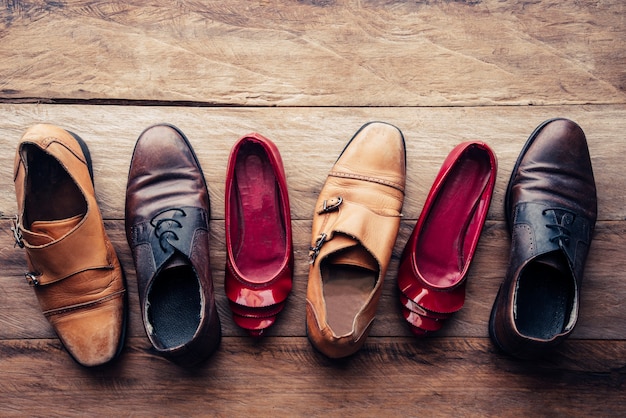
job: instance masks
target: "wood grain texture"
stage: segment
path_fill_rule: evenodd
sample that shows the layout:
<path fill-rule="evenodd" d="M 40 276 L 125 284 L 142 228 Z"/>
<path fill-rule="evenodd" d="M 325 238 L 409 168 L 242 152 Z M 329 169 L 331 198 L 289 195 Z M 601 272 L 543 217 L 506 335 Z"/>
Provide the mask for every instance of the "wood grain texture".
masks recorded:
<path fill-rule="evenodd" d="M 176 1 L 12 0 L 0 5 L 0 416 L 376 416 L 548 416 L 622 416 L 626 408 L 626 191 L 623 173 L 626 137 L 626 3 L 621 0 L 537 1 L 465 0 L 285 0 Z M 27 267 L 22 249 L 14 248 L 10 220 L 16 210 L 12 170 L 16 145 L 26 127 L 44 121 L 75 131 L 88 143 L 93 157 L 97 197 L 108 233 L 127 273 L 130 315 L 127 343 L 119 359 L 103 368 L 85 369 L 72 362 L 42 315 L 33 292 L 22 276 Z M 488 315 L 508 262 L 509 240 L 504 221 L 503 200 L 511 169 L 527 137 L 540 122 L 559 115 L 577 121 L 587 134 L 598 190 L 599 218 L 583 279 L 579 322 L 571 338 L 545 358 L 533 361 L 514 360 L 494 349 L 487 335 Z M 127 173 L 135 141 L 144 128 L 162 122 L 175 124 L 188 136 L 202 165 L 211 197 L 211 264 L 224 337 L 214 357 L 191 371 L 178 367 L 152 352 L 139 315 L 136 276 L 124 232 L 124 199 Z M 361 351 L 345 361 L 330 361 L 311 347 L 305 334 L 305 302 L 312 209 L 329 170 L 348 140 L 361 125 L 374 119 L 393 123 L 403 131 L 407 147 L 407 186 L 403 218 L 371 335 Z M 435 337 L 413 339 L 401 316 L 395 278 L 401 253 L 441 164 L 453 146 L 465 140 L 485 140 L 498 155 L 499 168 L 493 202 L 468 278 L 466 304 Z M 283 312 L 264 340 L 254 342 L 232 323 L 223 285 L 225 257 L 224 222 L 224 180 L 229 149 L 242 134 L 257 131 L 277 143 L 285 165 L 292 211 L 295 252 L 294 289 Z"/>
<path fill-rule="evenodd" d="M 151 416 L 155 415 L 180 416 L 327 416 L 336 417 L 425 415 L 430 416 L 480 416 L 517 417 L 528 414 L 535 416 L 617 416 L 626 409 L 626 343 L 622 341 L 568 341 L 552 356 L 540 361 L 513 361 L 499 353 L 484 338 L 435 338 L 417 342 L 411 338 L 371 338 L 356 356 L 344 361 L 331 361 L 313 350 L 305 338 L 268 338 L 258 345 L 241 337 L 224 338 L 216 354 L 206 363 L 192 370 L 182 369 L 153 354 L 146 340 L 136 338 L 130 339 L 120 360 L 106 369 L 87 370 L 76 366 L 55 340 L 0 341 L 0 364 L 3 377 L 0 381 L 0 415 L 22 415 L 26 410 L 30 415 L 97 416 Z"/>
<path fill-rule="evenodd" d="M 148 4 L 140 0 L 103 2 L 90 0 L 53 1 L 6 1 L 0 11 L 0 99 L 41 101 L 88 100 L 122 100 L 186 102 L 214 105 L 327 106 L 414 106 L 624 103 L 626 99 L 626 44 L 625 4 L 622 0 L 564 2 L 557 0 L 534 2 L 502 2 L 497 0 L 455 1 L 290 1 L 244 0 L 196 2 L 155 0 Z"/>
<path fill-rule="evenodd" d="M 625 187 L 616 187 L 615 180 L 621 178 L 626 152 L 626 105 L 591 106 L 439 108 L 223 108 L 29 105 L 6 105 L 0 105 L 3 122 L 0 126 L 0 147 L 7 152 L 0 154 L 0 189 L 8 191 L 0 196 L 0 214 L 8 218 L 16 212 L 12 171 L 16 146 L 25 129 L 32 124 L 43 122 L 53 123 L 79 134 L 89 145 L 94 165 L 96 192 L 105 219 L 123 219 L 126 179 L 134 145 L 140 133 L 151 124 L 164 122 L 173 123 L 187 135 L 197 154 L 207 181 L 211 198 L 213 219 L 224 219 L 224 189 L 227 161 L 231 146 L 243 135 L 255 131 L 267 136 L 277 144 L 285 165 L 293 219 L 306 220 L 311 219 L 316 199 L 330 169 L 347 142 L 362 124 L 374 119 L 396 124 L 404 133 L 407 151 L 407 187 L 403 212 L 406 219 L 417 219 L 437 173 L 445 158 L 455 145 L 465 140 L 481 140 L 489 144 L 496 154 L 499 163 L 496 187 L 489 219 L 503 220 L 503 198 L 512 168 L 527 138 L 538 124 L 548 118 L 560 116 L 576 120 L 587 134 L 598 191 L 599 220 L 626 220 Z"/>

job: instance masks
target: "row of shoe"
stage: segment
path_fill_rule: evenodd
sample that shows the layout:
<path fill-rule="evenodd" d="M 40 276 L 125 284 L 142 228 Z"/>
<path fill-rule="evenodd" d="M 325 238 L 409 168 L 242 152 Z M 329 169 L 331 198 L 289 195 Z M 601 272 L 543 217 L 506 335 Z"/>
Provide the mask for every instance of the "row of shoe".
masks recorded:
<path fill-rule="evenodd" d="M 95 197 L 91 158 L 86 143 L 78 136 L 55 126 L 41 124 L 28 129 L 19 143 L 15 161 L 15 184 L 19 211 L 13 229 L 17 245 L 25 249 L 29 271 L 26 276 L 36 293 L 42 310 L 67 350 L 78 363 L 87 366 L 101 365 L 115 358 L 123 345 L 128 307 L 124 275 L 116 254 L 107 236 Z M 221 327 L 215 303 L 209 256 L 209 196 L 204 176 L 194 151 L 184 133 L 170 125 L 155 125 L 145 130 L 137 140 L 130 164 L 125 197 L 125 230 L 135 266 L 142 319 L 148 339 L 157 352 L 182 365 L 192 365 L 208 357 L 218 347 L 221 337 Z M 261 336 L 282 310 L 292 286 L 293 256 L 289 202 L 281 158 L 275 145 L 262 135 L 252 134 L 240 139 L 233 147 L 229 162 L 226 189 L 226 230 L 227 254 L 225 288 L 234 321 L 253 336 Z"/>
<path fill-rule="evenodd" d="M 19 144 L 15 161 L 15 185 L 19 211 L 13 227 L 16 243 L 25 249 L 29 271 L 25 276 L 34 289 L 44 313 L 69 353 L 80 365 L 91 366 L 107 363 L 119 353 L 123 344 L 128 305 L 122 269 L 104 228 L 93 190 L 93 172 L 88 146 L 76 135 L 51 125 L 38 125 L 27 130 Z M 576 323 L 580 282 L 596 215 L 595 187 L 585 136 L 576 123 L 563 119 L 546 121 L 531 135 L 514 169 L 506 195 L 507 220 L 513 239 L 509 268 L 493 309 L 489 327 L 492 340 L 505 351 L 519 357 L 538 353 L 568 337 Z M 156 125 L 145 130 L 137 140 L 128 175 L 125 209 L 126 235 L 136 270 L 141 312 L 146 334 L 156 351 L 180 364 L 194 364 L 206 358 L 218 347 L 222 333 L 215 303 L 209 256 L 209 198 L 205 179 L 193 149 L 184 134 L 171 125 Z M 306 313 L 308 336 L 314 346 L 330 358 L 345 357 L 361 348 L 371 328 L 400 223 L 406 174 L 405 145 L 401 130 L 387 123 L 375 122 L 364 125 L 352 138 L 332 168 L 318 198 L 313 219 Z M 487 215 L 496 178 L 496 157 L 483 142 L 466 142 L 456 146 L 444 162 L 401 257 L 397 279 L 403 315 L 414 335 L 422 336 L 440 329 L 444 321 L 463 306 L 467 273 Z M 277 147 L 268 139 L 256 133 L 241 138 L 232 148 L 226 175 L 225 224 L 227 255 L 224 286 L 234 321 L 253 336 L 260 337 L 281 311 L 292 288 L 293 257 L 290 210 L 285 174 Z"/>
<path fill-rule="evenodd" d="M 557 345 L 570 335 L 577 321 L 583 271 L 597 216 L 596 188 L 586 139 L 581 127 L 568 119 L 551 119 L 543 123 L 531 134 L 514 167 L 505 195 L 505 212 L 512 243 L 508 268 L 493 306 L 489 324 L 490 339 L 503 351 L 520 358 L 534 357 Z M 307 292 L 307 329 L 310 340 L 319 351 L 332 358 L 346 357 L 356 352 L 364 343 L 372 324 L 399 227 L 405 187 L 405 152 L 403 135 L 396 127 L 380 122 L 364 126 L 350 141 L 331 170 L 317 202 L 310 250 L 311 264 Z M 397 279 L 403 316 L 415 336 L 423 336 L 440 329 L 446 319 L 463 307 L 467 275 L 488 211 L 496 179 L 496 158 L 491 149 L 483 142 L 464 142 L 455 147 L 444 162 L 428 195 L 420 216 L 401 256 Z"/>

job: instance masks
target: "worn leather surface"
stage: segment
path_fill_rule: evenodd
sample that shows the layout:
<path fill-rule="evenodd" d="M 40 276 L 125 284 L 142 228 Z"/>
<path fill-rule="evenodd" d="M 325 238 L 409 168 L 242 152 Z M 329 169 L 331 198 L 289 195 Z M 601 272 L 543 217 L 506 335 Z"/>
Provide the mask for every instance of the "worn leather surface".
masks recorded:
<path fill-rule="evenodd" d="M 404 196 L 405 178 L 405 152 L 404 139 L 398 128 L 385 123 L 373 122 L 363 126 L 350 141 L 332 168 L 318 197 L 313 218 L 311 246 L 311 265 L 309 273 L 307 292 L 307 329 L 309 339 L 316 348 L 329 357 L 336 358 L 351 355 L 361 347 L 365 340 L 375 317 L 384 279 L 398 232 Z M 330 261 L 362 268 L 375 273 L 375 284 L 365 302 L 356 308 L 351 332 L 337 334 L 328 323 L 326 301 L 324 297 L 324 281 L 323 266 Z"/>
<path fill-rule="evenodd" d="M 490 322 L 490 334 L 495 344 L 510 354 L 520 357 L 535 356 L 560 343 L 571 334 L 578 319 L 579 297 L 584 268 L 597 216 L 597 196 L 591 161 L 585 135 L 578 125 L 568 119 L 557 119 L 544 122 L 532 134 L 521 153 L 511 176 L 505 199 L 505 212 L 512 240 L 508 269 L 493 306 Z M 535 324 L 524 324 L 524 328 L 532 330 L 533 335 L 520 331 L 521 314 L 545 309 L 549 316 L 561 316 L 562 327 L 557 330 L 546 329 L 553 318 L 547 318 Z M 520 288 L 526 293 L 535 295 L 532 299 L 520 294 Z M 538 319 L 543 312 L 535 312 Z M 554 283 L 560 283 L 561 290 Z"/>
<path fill-rule="evenodd" d="M 125 211 L 126 237 L 131 248 L 136 271 L 142 317 L 147 335 L 156 351 L 180 364 L 194 364 L 207 358 L 218 346 L 221 336 L 220 325 L 214 299 L 214 290 L 210 267 L 209 250 L 209 197 L 204 177 L 196 157 L 188 141 L 178 129 L 169 125 L 155 125 L 145 130 L 138 139 L 132 156 L 127 185 Z M 189 290 L 189 280 L 198 281 L 195 286 L 200 294 L 199 303 L 184 305 L 178 310 L 150 312 L 150 308 L 173 306 L 169 301 L 151 300 L 169 292 L 150 293 L 156 280 L 167 280 L 165 284 L 159 282 L 158 289 L 169 286 L 171 293 L 185 295 Z M 179 327 L 196 329 L 190 336 L 170 335 L 177 330 L 160 328 L 152 321 L 169 316 L 185 326 Z M 169 269 L 184 273 L 178 281 Z M 183 341 L 172 346 L 171 341 L 180 341 L 182 337 Z"/>
<path fill-rule="evenodd" d="M 77 139 L 70 133 L 56 126 L 41 124 L 32 127 L 25 132 L 19 143 L 15 159 L 15 186 L 19 213 L 16 228 L 21 235 L 33 286 L 42 310 L 67 350 L 76 361 L 85 366 L 97 366 L 108 362 L 117 356 L 123 345 L 126 323 L 126 292 L 123 273 L 115 251 L 108 239 L 97 203 L 91 177 L 90 162 Z"/>

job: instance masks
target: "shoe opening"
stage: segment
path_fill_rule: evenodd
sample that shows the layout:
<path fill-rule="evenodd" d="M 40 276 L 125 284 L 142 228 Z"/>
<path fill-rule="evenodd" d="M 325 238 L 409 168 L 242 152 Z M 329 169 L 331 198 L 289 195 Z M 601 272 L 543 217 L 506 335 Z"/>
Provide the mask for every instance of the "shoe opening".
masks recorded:
<path fill-rule="evenodd" d="M 353 331 L 354 320 L 357 314 L 363 307 L 368 300 L 377 282 L 378 270 L 374 270 L 372 266 L 377 266 L 375 259 L 364 248 L 357 246 L 338 252 L 322 262 L 321 266 L 323 282 L 323 290 L 327 314 L 327 322 L 337 337 L 349 334 Z"/>
<path fill-rule="evenodd" d="M 202 301 L 200 284 L 197 275 L 189 264 L 164 269 L 154 280 L 147 295 L 148 304 L 147 315 L 150 326 L 149 331 L 156 346 L 161 349 L 171 349 L 185 344 L 191 341 L 199 328 L 201 319 Z"/>
<path fill-rule="evenodd" d="M 549 340 L 571 328 L 571 316 L 575 314 L 574 309 L 576 285 L 574 279 L 569 272 L 567 261 L 562 253 L 554 252 L 538 258 L 525 267 L 520 276 L 515 301 L 515 321 L 519 332 L 527 337 L 543 340 Z"/>

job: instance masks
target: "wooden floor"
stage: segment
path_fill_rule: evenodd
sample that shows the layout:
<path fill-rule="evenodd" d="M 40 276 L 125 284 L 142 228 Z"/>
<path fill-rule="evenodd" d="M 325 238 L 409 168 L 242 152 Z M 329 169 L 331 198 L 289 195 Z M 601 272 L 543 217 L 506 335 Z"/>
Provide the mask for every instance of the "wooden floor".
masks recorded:
<path fill-rule="evenodd" d="M 0 416 L 20 415 L 181 416 L 625 416 L 626 406 L 626 179 L 626 4 L 623 0 L 539 1 L 461 0 L 400 1 L 284 0 L 175 1 L 9 0 L 0 3 L 0 300 Z M 69 358 L 40 311 L 34 294 L 22 275 L 27 270 L 23 250 L 14 247 L 9 221 L 16 212 L 12 168 L 16 145 L 24 129 L 37 122 L 53 123 L 75 132 L 88 141 L 94 162 L 96 191 L 106 226 L 127 273 L 131 312 L 126 346 L 117 362 L 95 370 L 82 368 Z M 541 121 L 558 115 L 578 121 L 587 135 L 598 188 L 599 218 L 584 277 L 579 323 L 571 338 L 553 353 L 538 361 L 516 361 L 497 351 L 486 334 L 489 312 L 507 265 L 509 239 L 504 225 L 503 196 L 513 164 L 529 134 Z M 141 130 L 157 122 L 173 123 L 186 133 L 197 153 L 207 179 L 212 203 L 211 260 L 224 337 L 217 353 L 203 366 L 187 371 L 152 353 L 139 314 L 135 271 L 123 230 L 124 191 L 132 149 Z M 405 134 L 408 157 L 408 178 L 403 220 L 372 332 L 361 352 L 345 361 L 331 361 L 312 349 L 305 335 L 305 298 L 308 267 L 307 253 L 314 202 L 330 168 L 352 134 L 363 124 L 376 119 L 397 125 Z M 486 141 L 498 155 L 499 169 L 493 202 L 469 278 L 466 305 L 435 337 L 419 340 L 412 337 L 401 316 L 395 282 L 398 260 L 441 163 L 456 143 L 472 139 Z M 224 178 L 229 149 L 239 137 L 254 130 L 274 140 L 283 156 L 291 200 L 296 262 L 293 292 L 283 313 L 267 338 L 255 343 L 233 324 L 224 293 Z"/>

